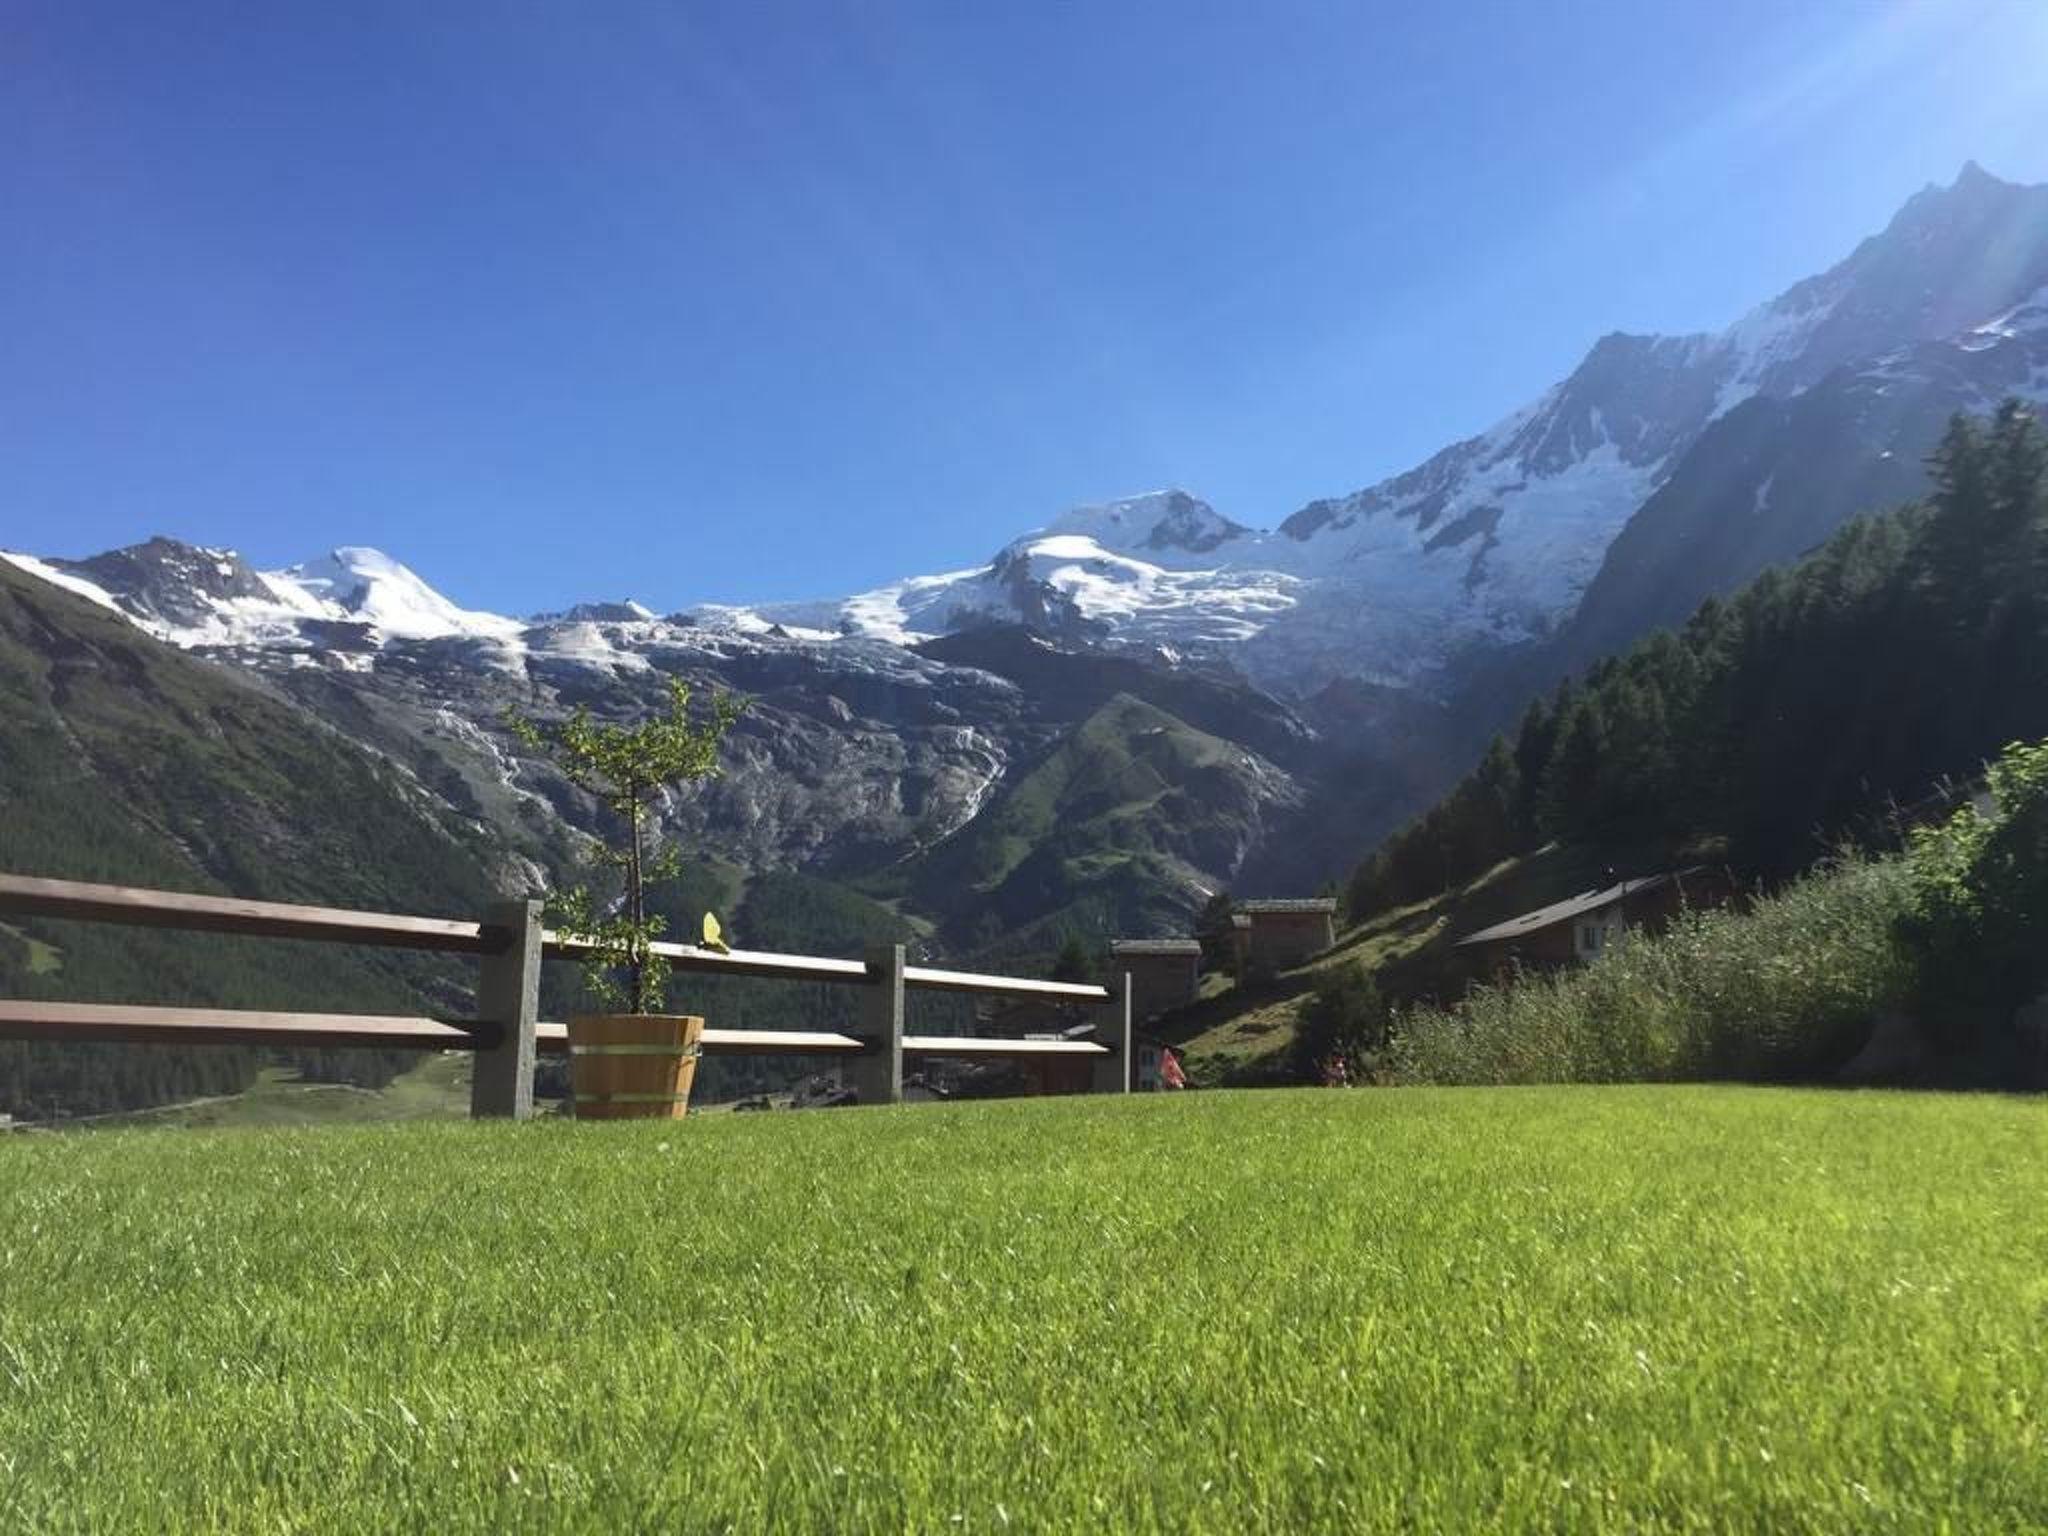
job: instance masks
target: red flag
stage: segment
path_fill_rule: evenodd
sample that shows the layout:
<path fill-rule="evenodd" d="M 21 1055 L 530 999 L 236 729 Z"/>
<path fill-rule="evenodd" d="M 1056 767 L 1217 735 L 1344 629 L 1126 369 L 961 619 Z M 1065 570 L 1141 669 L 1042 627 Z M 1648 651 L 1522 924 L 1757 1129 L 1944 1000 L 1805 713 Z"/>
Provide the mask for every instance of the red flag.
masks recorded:
<path fill-rule="evenodd" d="M 1179 1059 L 1171 1049 L 1163 1049 L 1160 1076 L 1167 1089 L 1186 1089 L 1187 1083 Z"/>

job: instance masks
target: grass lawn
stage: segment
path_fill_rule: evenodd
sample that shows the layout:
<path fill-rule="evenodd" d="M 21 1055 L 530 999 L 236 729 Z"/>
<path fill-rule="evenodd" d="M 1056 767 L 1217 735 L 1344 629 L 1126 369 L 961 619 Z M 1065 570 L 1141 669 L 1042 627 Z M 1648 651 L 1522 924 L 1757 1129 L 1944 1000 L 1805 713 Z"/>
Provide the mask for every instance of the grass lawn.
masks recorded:
<path fill-rule="evenodd" d="M 2009 1099 L 1686 1088 L 1204 1094 L 705 1118 L 676 1126 L 393 1124 L 299 1129 L 133 1130 L 0 1140 L 0 1528 L 67 1529 L 1118 1530 L 2004 1530 L 2048 1524 L 2048 1105 Z"/>

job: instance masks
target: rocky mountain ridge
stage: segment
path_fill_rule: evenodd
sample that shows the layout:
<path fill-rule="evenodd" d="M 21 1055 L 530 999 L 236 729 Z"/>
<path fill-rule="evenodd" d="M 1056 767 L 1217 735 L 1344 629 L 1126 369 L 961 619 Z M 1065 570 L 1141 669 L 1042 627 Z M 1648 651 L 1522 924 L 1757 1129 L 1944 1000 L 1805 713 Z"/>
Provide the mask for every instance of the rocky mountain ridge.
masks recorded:
<path fill-rule="evenodd" d="M 1968 163 L 1949 187 L 1927 187 L 1845 259 L 1712 334 L 1602 337 L 1568 378 L 1488 430 L 1453 444 L 1417 467 L 1347 496 L 1315 501 L 1265 533 L 1235 523 L 1178 489 L 1079 510 L 1008 544 L 984 567 L 906 581 L 832 603 L 773 605 L 732 615 L 905 641 L 999 619 L 1029 622 L 1082 643 L 1140 643 L 1185 656 L 1219 655 L 1279 695 L 1305 698 L 1335 679 L 1356 679 L 1450 698 L 1501 654 L 1545 646 L 1574 620 L 1613 643 L 1629 616 L 1602 617 L 1607 554 L 1682 469 L 1694 477 L 1722 451 L 1708 436 L 1752 401 L 1765 416 L 1847 375 L 1892 369 L 1901 385 L 1918 362 L 1968 376 L 1940 400 L 1963 407 L 1996 391 L 2048 399 L 2030 344 L 2013 332 L 2048 285 L 2048 187 L 2013 186 Z M 1879 496 L 1914 493 L 1921 481 L 1873 467 L 1873 459 L 1919 443 L 1925 432 L 1849 446 L 1827 473 Z M 1883 504 L 1860 496 L 1829 498 L 1829 519 Z M 1754 504 L 1715 502 L 1701 517 L 1744 516 Z M 1715 575 L 1723 587 L 1760 568 L 1742 563 Z"/>

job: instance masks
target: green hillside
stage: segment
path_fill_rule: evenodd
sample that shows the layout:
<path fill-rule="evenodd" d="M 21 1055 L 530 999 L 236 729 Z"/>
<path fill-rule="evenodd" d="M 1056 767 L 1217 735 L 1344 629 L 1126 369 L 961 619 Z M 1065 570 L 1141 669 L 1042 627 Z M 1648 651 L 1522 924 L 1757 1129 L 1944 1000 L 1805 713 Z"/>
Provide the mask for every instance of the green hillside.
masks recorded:
<path fill-rule="evenodd" d="M 2048 1251 L 2048 1106 L 2010 1099 L 1729 1089 L 1533 1089 L 1217 1094 L 704 1118 L 669 1125 L 409 1125 L 0 1138 L 0 1526 L 41 1531 L 189 1528 L 217 1530 L 1428 1531 L 2020 1530 L 2048 1512 L 2048 1381 L 2037 1339 Z"/>
<path fill-rule="evenodd" d="M 188 657 L 82 600 L 0 562 L 0 864 L 11 872 L 440 915 L 475 915 L 497 888 L 491 844 L 479 829 L 436 813 L 402 776 L 241 674 Z M 275 944 L 19 919 L 0 929 L 0 995 L 379 1012 L 468 1007 L 468 973 L 448 961 L 303 944 Z M 57 1107 L 77 1114 L 227 1090 L 252 1080 L 257 1058 L 245 1051 L 0 1045 L 0 1111 L 39 1116 Z M 404 1060 L 359 1052 L 301 1061 L 317 1072 L 380 1075 Z"/>
<path fill-rule="evenodd" d="M 1057 948 L 1057 933 L 1149 932 L 1180 921 L 1204 883 L 1200 870 L 1234 867 L 1267 805 L 1267 771 L 1242 747 L 1198 730 L 1160 709 L 1121 693 L 1098 709 L 954 838 L 930 855 L 912 879 L 915 898 L 925 909 L 941 913 L 961 911 L 963 890 L 973 908 L 972 919 L 944 930 L 951 939 L 983 953 Z"/>

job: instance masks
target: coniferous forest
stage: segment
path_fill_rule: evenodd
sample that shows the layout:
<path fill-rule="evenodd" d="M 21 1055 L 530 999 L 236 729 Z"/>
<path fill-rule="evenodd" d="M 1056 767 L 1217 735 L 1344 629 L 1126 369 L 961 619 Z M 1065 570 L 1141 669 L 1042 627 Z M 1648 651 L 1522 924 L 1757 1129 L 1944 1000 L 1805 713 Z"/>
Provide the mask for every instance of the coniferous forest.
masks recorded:
<path fill-rule="evenodd" d="M 1769 570 L 1729 600 L 1707 600 L 1679 632 L 1661 631 L 1529 704 L 1516 729 L 1494 739 L 1473 771 L 1433 808 L 1398 832 L 1356 869 L 1347 893 L 1354 914 L 1421 900 L 1552 840 L 1713 852 L 1744 876 L 1769 879 L 1790 874 L 1952 780 L 1969 778 L 2007 742 L 2048 734 L 2048 435 L 2027 407 L 2010 401 L 1987 420 L 1953 419 L 1933 457 L 1933 489 L 1923 501 L 1851 522 L 1794 568 Z"/>

